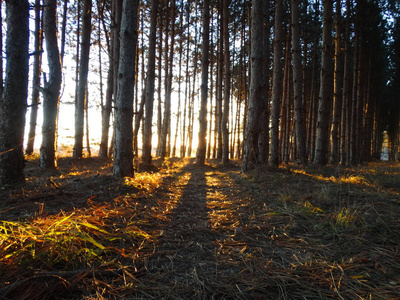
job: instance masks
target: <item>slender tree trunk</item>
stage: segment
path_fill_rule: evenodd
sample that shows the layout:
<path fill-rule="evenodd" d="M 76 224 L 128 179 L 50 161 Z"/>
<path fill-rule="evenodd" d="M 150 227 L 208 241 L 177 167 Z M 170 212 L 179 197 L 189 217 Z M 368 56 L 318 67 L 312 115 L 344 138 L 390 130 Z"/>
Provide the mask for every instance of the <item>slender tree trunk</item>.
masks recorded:
<path fill-rule="evenodd" d="M 332 54 L 332 38 L 331 34 L 332 30 L 332 16 L 333 0 L 323 0 L 323 31 L 321 73 L 321 81 L 319 97 L 318 118 L 317 138 L 315 158 L 314 162 L 321 165 L 326 165 L 328 161 L 329 137 L 329 133 L 331 114 L 331 109 L 333 98 L 333 77 Z"/>
<path fill-rule="evenodd" d="M 350 142 L 349 149 L 350 147 L 349 163 L 355 166 L 358 162 L 357 155 L 358 148 L 357 141 L 357 102 L 358 96 L 357 91 L 359 91 L 358 87 L 360 83 L 359 81 L 360 77 L 360 56 L 361 54 L 358 27 L 357 29 L 357 25 L 355 29 L 354 54 L 353 81 L 352 92 L 351 107 L 350 130 Z"/>
<path fill-rule="evenodd" d="M 3 75 L 4 71 L 3 62 L 3 56 L 1 56 L 0 59 L 0 95 L 4 94 L 3 93 L 3 88 L 4 80 Z M 3 26 L 0 26 L 0 50 L 2 54 L 3 52 Z M 0 2 L 0 24 L 3 24 L 2 7 L 2 2 Z"/>
<path fill-rule="evenodd" d="M 23 144 L 27 98 L 29 61 L 28 51 L 29 35 L 29 2 L 24 0 L 18 1 L 6 1 L 7 24 L 6 53 L 7 59 L 5 84 L 0 104 L 0 184 L 19 184 L 24 182 L 25 178 L 23 171 L 24 165 Z"/>
<path fill-rule="evenodd" d="M 101 138 L 99 152 L 99 157 L 107 157 L 108 155 L 109 134 L 110 124 L 110 120 L 112 108 L 113 95 L 114 91 L 114 59 L 116 55 L 114 51 L 114 44 L 118 36 L 118 27 L 116 21 L 116 0 L 112 0 L 112 10 L 111 14 L 112 16 L 111 37 L 111 41 L 108 49 L 109 59 L 109 65 L 107 77 L 107 85 L 105 97 L 105 103 L 102 109 L 102 125 Z"/>
<path fill-rule="evenodd" d="M 177 144 L 178 138 L 178 134 L 180 129 L 181 119 L 182 102 L 181 91 L 182 91 L 181 86 L 182 88 L 182 69 L 183 47 L 183 43 L 184 39 L 183 37 L 184 25 L 183 21 L 184 13 L 184 1 L 181 1 L 179 20 L 179 31 L 181 32 L 181 36 L 179 40 L 179 48 L 178 71 L 178 109 L 176 115 L 176 122 L 174 138 L 173 146 L 172 151 L 172 157 L 176 157 Z"/>
<path fill-rule="evenodd" d="M 158 72 L 157 93 L 158 102 L 157 117 L 157 156 L 161 155 L 160 154 L 161 141 L 162 123 L 162 99 L 161 95 L 162 85 L 162 67 L 163 59 L 162 61 L 163 41 L 163 34 L 161 29 L 160 32 L 160 36 L 158 56 Z"/>
<path fill-rule="evenodd" d="M 341 124 L 340 147 L 340 160 L 342 164 L 347 164 L 349 157 L 349 151 L 348 151 L 350 131 L 349 130 L 351 126 L 349 126 L 350 115 L 351 109 L 349 109 L 349 105 L 351 102 L 351 83 L 350 52 L 350 12 L 351 14 L 350 0 L 347 0 L 346 5 L 347 14 L 345 26 L 346 26 L 345 32 L 344 43 L 344 53 L 343 86 L 342 101 Z"/>
<path fill-rule="evenodd" d="M 280 162 L 279 147 L 279 129 L 280 107 L 280 99 L 282 95 L 282 45 L 283 35 L 282 24 L 283 6 L 281 0 L 275 0 L 275 13 L 274 36 L 274 56 L 273 73 L 272 96 L 271 124 L 271 152 L 270 165 L 278 167 Z"/>
<path fill-rule="evenodd" d="M 120 62 L 118 72 L 118 92 L 116 100 L 115 127 L 115 136 L 113 174 L 118 177 L 134 177 L 133 156 L 133 130 L 132 126 L 133 118 L 133 90 L 136 74 L 135 70 L 136 58 L 136 50 L 138 39 L 138 12 L 139 0 L 124 0 L 123 5 L 120 35 L 121 40 L 120 45 Z"/>
<path fill-rule="evenodd" d="M 65 53 L 65 49 L 66 33 L 66 29 L 68 14 L 67 16 L 68 10 L 68 4 L 69 0 L 64 0 L 63 13 L 63 19 L 61 29 L 61 48 L 60 52 L 61 60 L 61 67 L 63 66 L 63 62 Z"/>
<path fill-rule="evenodd" d="M 39 88 L 40 84 L 42 59 L 43 43 L 43 36 L 41 12 L 40 0 L 36 0 L 35 3 L 35 52 L 33 66 L 32 92 L 31 97 L 31 101 L 30 124 L 27 145 L 25 151 L 26 155 L 31 155 L 34 150 L 34 144 L 36 133 L 37 118 L 39 102 Z"/>
<path fill-rule="evenodd" d="M 223 108 L 223 93 L 224 71 L 224 50 L 223 27 L 222 23 L 223 15 L 223 1 L 219 1 L 219 34 L 218 57 L 218 63 L 217 86 L 217 100 L 216 121 L 218 122 L 217 131 L 217 158 L 222 160 L 223 144 L 222 124 Z"/>
<path fill-rule="evenodd" d="M 296 151 L 298 163 L 302 164 L 303 166 L 307 165 L 306 144 L 306 136 L 305 117 L 304 108 L 303 89 L 302 66 L 301 67 L 302 58 L 301 58 L 299 18 L 298 6 L 299 4 L 297 0 L 291 0 L 292 31 L 292 47 L 293 75 L 294 97 L 295 128 L 296 132 Z"/>
<path fill-rule="evenodd" d="M 207 109 L 208 87 L 209 58 L 209 54 L 210 26 L 210 0 L 204 0 L 203 5 L 203 16 L 202 49 L 202 58 L 201 67 L 202 71 L 201 76 L 201 100 L 200 104 L 199 127 L 199 135 L 198 133 L 199 141 L 197 151 L 196 160 L 196 164 L 201 166 L 205 164 L 206 151 L 207 143 L 206 145 L 207 122 Z"/>
<path fill-rule="evenodd" d="M 57 39 L 56 14 L 56 0 L 44 0 L 44 31 L 46 44 L 47 56 L 49 67 L 49 81 L 45 85 L 43 91 L 43 113 L 42 138 L 42 144 L 40 150 L 40 167 L 45 168 L 53 168 L 57 166 L 55 153 L 57 145 L 57 128 L 58 110 L 62 77 L 61 68 L 61 64 Z"/>
<path fill-rule="evenodd" d="M 230 0 L 223 0 L 223 4 L 222 12 L 223 10 L 222 25 L 222 31 L 223 35 L 222 37 L 224 45 L 224 90 L 223 109 L 223 113 L 221 123 L 223 139 L 222 160 L 223 165 L 229 165 L 229 130 L 228 125 L 230 98 L 231 79 L 230 60 L 230 49 L 228 25 L 229 25 L 229 8 Z"/>
<path fill-rule="evenodd" d="M 155 64 L 156 42 L 156 31 L 158 8 L 158 0 L 152 0 L 151 3 L 150 28 L 149 45 L 147 73 L 145 93 L 146 100 L 145 103 L 145 112 L 146 110 L 144 125 L 144 135 L 143 148 L 142 163 L 150 165 L 152 162 L 152 158 L 151 154 L 152 150 L 152 131 L 153 109 L 154 100 L 155 82 Z"/>
<path fill-rule="evenodd" d="M 81 51 L 80 56 L 79 77 L 78 96 L 76 100 L 75 121 L 75 141 L 73 155 L 76 159 L 82 157 L 83 153 L 83 145 L 84 123 L 85 98 L 87 90 L 87 82 L 89 67 L 89 59 L 90 45 L 92 4 L 92 0 L 85 0 L 83 7 L 83 21 L 82 28 Z"/>
<path fill-rule="evenodd" d="M 290 62 L 291 58 L 290 54 L 291 46 L 291 41 L 290 37 L 291 33 L 291 29 L 289 26 L 289 32 L 286 37 L 285 60 L 282 95 L 280 129 L 280 151 L 283 162 L 287 163 L 289 159 L 288 154 L 289 156 L 289 146 L 288 142 L 289 138 L 290 114 L 289 115 L 290 107 L 289 101 L 290 95 L 289 91 L 290 89 L 290 85 L 289 81 L 290 77 Z"/>
<path fill-rule="evenodd" d="M 88 157 L 91 157 L 90 138 L 89 133 L 89 114 L 88 110 L 89 96 L 89 91 L 87 87 L 86 91 L 85 102 L 85 127 L 86 143 L 87 153 Z"/>
<path fill-rule="evenodd" d="M 264 16 L 265 12 L 265 0 L 252 0 L 251 19 L 251 55 L 250 66 L 251 70 L 250 87 L 250 93 L 248 106 L 246 132 L 244 143 L 244 151 L 242 167 L 242 171 L 245 172 L 253 168 L 258 161 L 259 154 L 259 141 L 262 129 L 260 125 L 262 114 L 263 102 L 266 102 L 266 81 L 265 70 L 266 63 L 263 54 L 265 50 L 264 36 L 265 32 L 264 28 L 265 20 Z"/>
<path fill-rule="evenodd" d="M 332 144 L 331 155 L 330 160 L 332 164 L 338 164 L 340 159 L 340 131 L 344 129 L 339 127 L 340 123 L 342 110 L 342 98 L 343 76 L 343 62 L 342 40 L 341 33 L 342 35 L 341 6 L 341 1 L 336 1 L 336 16 L 335 25 L 336 29 L 335 40 L 335 56 L 334 75 L 334 106 L 333 119 L 332 130 L 331 134 Z"/>
<path fill-rule="evenodd" d="M 269 12 L 269 1 L 265 1 L 265 5 L 263 17 L 263 30 L 264 32 L 263 37 L 265 48 L 262 54 L 263 56 L 264 65 L 263 65 L 265 74 L 264 75 L 265 80 L 263 88 L 265 96 L 264 102 L 262 100 L 260 108 L 261 108 L 260 125 L 260 131 L 258 139 L 258 155 L 257 159 L 258 163 L 263 164 L 267 163 L 269 156 L 269 146 L 270 142 L 269 137 L 270 121 L 269 123 L 270 91 L 269 77 L 270 61 L 270 31 L 271 23 L 267 17 L 267 12 Z"/>
<path fill-rule="evenodd" d="M 173 63 L 175 40 L 175 19 L 176 13 L 175 0 L 171 1 L 172 16 L 171 21 L 172 21 L 170 50 L 169 57 L 168 56 L 169 62 L 168 67 L 169 67 L 167 80 L 166 91 L 165 105 L 164 114 L 163 126 L 161 134 L 161 151 L 160 155 L 162 162 L 166 156 L 170 154 L 170 150 L 168 146 L 167 139 L 170 134 L 171 130 L 171 98 L 172 90 L 173 68 Z"/>

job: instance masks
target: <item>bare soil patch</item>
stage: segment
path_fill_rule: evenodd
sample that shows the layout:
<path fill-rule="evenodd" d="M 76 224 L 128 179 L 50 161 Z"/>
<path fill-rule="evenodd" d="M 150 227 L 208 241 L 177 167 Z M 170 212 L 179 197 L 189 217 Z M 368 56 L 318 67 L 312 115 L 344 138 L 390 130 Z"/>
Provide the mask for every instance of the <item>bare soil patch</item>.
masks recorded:
<path fill-rule="evenodd" d="M 134 179 L 117 180 L 111 175 L 112 163 L 109 159 L 92 158 L 80 159 L 62 158 L 58 170 L 44 172 L 37 168 L 37 161 L 31 159 L 27 164 L 27 181 L 24 186 L 12 189 L 3 186 L 0 191 L 0 294 L 3 299 L 400 299 L 400 165 L 396 163 L 376 163 L 357 168 L 332 167 L 299 169 L 292 164 L 279 169 L 259 168 L 246 175 L 240 173 L 239 163 L 235 162 L 228 168 L 220 166 L 217 161 L 208 161 L 205 167 L 195 166 L 192 159 L 172 159 L 159 166 L 159 173 L 137 173 Z"/>

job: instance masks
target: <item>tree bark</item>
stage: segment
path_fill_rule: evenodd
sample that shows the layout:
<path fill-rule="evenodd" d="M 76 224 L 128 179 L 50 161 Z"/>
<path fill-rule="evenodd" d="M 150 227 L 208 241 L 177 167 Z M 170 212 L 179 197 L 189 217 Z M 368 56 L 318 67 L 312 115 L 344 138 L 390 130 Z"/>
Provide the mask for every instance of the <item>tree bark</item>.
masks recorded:
<path fill-rule="evenodd" d="M 274 56 L 273 73 L 272 96 L 271 123 L 271 151 L 270 164 L 275 167 L 279 166 L 280 161 L 279 148 L 279 129 L 280 107 L 280 99 L 282 95 L 282 82 L 283 78 L 282 63 L 282 47 L 283 35 L 282 24 L 283 6 L 281 0 L 275 0 L 275 12 L 274 35 Z"/>
<path fill-rule="evenodd" d="M 89 63 L 90 44 L 91 26 L 92 2 L 91 0 L 85 0 L 83 7 L 83 19 L 82 30 L 81 47 L 80 60 L 79 75 L 78 96 L 76 100 L 75 113 L 75 141 L 73 155 L 76 159 L 82 157 L 83 153 L 84 120 L 85 100 L 87 89 L 87 82 Z"/>
<path fill-rule="evenodd" d="M 152 0 L 151 3 L 150 28 L 149 45 L 147 73 L 145 92 L 145 111 L 144 132 L 143 149 L 142 162 L 145 164 L 152 164 L 152 158 L 151 154 L 152 150 L 152 131 L 153 109 L 154 100 L 155 84 L 155 64 L 156 42 L 156 31 L 158 8 L 158 0 Z"/>
<path fill-rule="evenodd" d="M 57 167 L 56 157 L 57 139 L 57 129 L 58 109 L 60 98 L 61 81 L 62 79 L 60 54 L 57 41 L 56 11 L 57 7 L 56 0 L 45 0 L 44 3 L 45 8 L 43 17 L 45 21 L 43 25 L 46 44 L 47 56 L 49 67 L 49 79 L 47 83 L 45 83 L 43 91 L 43 114 L 42 137 L 42 144 L 40 150 L 40 161 L 39 163 L 41 168 L 52 168 Z"/>
<path fill-rule="evenodd" d="M 206 150 L 207 145 L 206 141 L 207 127 L 207 108 L 208 86 L 209 64 L 209 58 L 210 22 L 210 0 L 204 0 L 203 5 L 203 21 L 202 44 L 202 58 L 201 65 L 202 71 L 201 76 L 201 100 L 200 104 L 199 127 L 199 132 L 198 136 L 199 138 L 196 159 L 196 164 L 201 166 L 205 164 Z"/>
<path fill-rule="evenodd" d="M 112 3 L 112 13 L 111 11 L 112 18 L 111 33 L 110 44 L 108 48 L 108 54 L 109 60 L 108 67 L 107 80 L 107 84 L 105 96 L 105 102 L 102 108 L 102 124 L 101 137 L 99 151 L 99 157 L 107 157 L 108 155 L 109 132 L 110 126 L 110 119 L 112 108 L 112 104 L 114 88 L 114 46 L 115 40 L 118 35 L 117 27 L 115 21 L 115 0 Z M 108 34 L 105 32 L 106 36 Z"/>
<path fill-rule="evenodd" d="M 168 63 L 166 66 L 165 90 L 165 94 L 164 115 L 161 133 L 160 150 L 160 157 L 163 161 L 165 157 L 169 156 L 169 148 L 168 137 L 170 136 L 171 122 L 171 98 L 172 90 L 173 68 L 173 63 L 175 40 L 175 21 L 176 13 L 175 0 L 171 0 L 171 8 L 172 12 L 171 23 L 171 41 L 169 46 Z M 168 51 L 168 47 L 164 50 Z"/>
<path fill-rule="evenodd" d="M 264 28 L 265 20 L 264 16 L 265 12 L 265 0 L 252 0 L 251 17 L 251 52 L 250 69 L 251 73 L 250 84 L 250 91 L 247 115 L 246 134 L 244 144 L 244 151 L 242 167 L 242 171 L 246 172 L 253 168 L 258 161 L 259 155 L 259 139 L 261 135 L 262 128 L 260 126 L 263 106 L 263 102 L 266 102 L 266 91 L 265 87 L 266 83 L 265 68 L 266 63 L 264 57 L 265 48 L 264 37 L 265 32 Z"/>
<path fill-rule="evenodd" d="M 35 52 L 33 66 L 32 91 L 31 97 L 30 114 L 30 125 L 29 129 L 27 145 L 25 151 L 26 155 L 31 155 L 34 150 L 34 144 L 36 133 L 37 118 L 39 102 L 39 88 L 40 84 L 42 59 L 43 43 L 43 36 L 42 23 L 41 13 L 40 0 L 36 0 L 35 3 Z"/>
<path fill-rule="evenodd" d="M 136 59 L 136 49 L 138 37 L 138 12 L 139 0 L 124 0 L 123 5 L 120 36 L 121 40 L 120 49 L 120 62 L 118 72 L 118 92 L 116 100 L 115 127 L 114 161 L 113 168 L 113 174 L 118 177 L 134 177 L 133 156 L 133 124 L 133 97 L 136 68 L 135 69 Z"/>
<path fill-rule="evenodd" d="M 332 164 L 338 164 L 340 157 L 340 130 L 344 129 L 339 127 L 340 123 L 342 110 L 342 104 L 343 72 L 343 62 L 342 40 L 341 33 L 342 35 L 341 6 L 341 1 L 336 1 L 336 14 L 335 27 L 336 31 L 335 38 L 335 52 L 334 56 L 335 60 L 334 69 L 334 108 L 333 115 L 332 130 L 331 134 L 332 144 L 331 155 L 330 160 Z"/>
<path fill-rule="evenodd" d="M 7 26 L 6 49 L 7 60 L 5 85 L 3 91 L 0 104 L 0 184 L 18 184 L 23 183 L 25 179 L 23 171 L 24 167 L 23 144 L 27 98 L 28 79 L 29 65 L 28 67 L 29 19 L 29 3 L 25 0 L 6 1 Z"/>
<path fill-rule="evenodd" d="M 68 4 L 69 0 L 64 0 L 63 13 L 63 17 L 61 33 L 61 48 L 60 52 L 61 60 L 61 67 L 63 66 L 63 62 L 65 53 L 65 49 L 66 33 L 66 28 L 68 16 L 67 14 L 68 12 Z"/>
<path fill-rule="evenodd" d="M 323 30 L 322 51 L 321 74 L 321 82 L 319 96 L 318 116 L 317 139 L 314 162 L 320 165 L 326 165 L 328 161 L 329 137 L 329 131 L 331 115 L 331 109 L 333 98 L 333 77 L 332 54 L 332 38 L 331 34 L 332 30 L 332 18 L 333 0 L 323 0 Z"/>
<path fill-rule="evenodd" d="M 229 22 L 229 8 L 230 0 L 223 0 L 222 5 L 223 5 L 222 10 L 222 36 L 224 48 L 224 90 L 223 107 L 223 111 L 221 123 L 221 129 L 223 138 L 222 159 L 222 165 L 229 165 L 229 130 L 228 125 L 229 113 L 231 80 L 230 59 L 230 55 L 229 32 L 228 28 Z"/>
<path fill-rule="evenodd" d="M 300 34 L 299 15 L 298 8 L 299 4 L 297 0 L 291 0 L 292 33 L 292 46 L 293 78 L 294 104 L 296 139 L 296 151 L 298 163 L 304 166 L 307 165 L 306 142 L 306 135 L 305 118 L 303 94 L 302 62 L 300 40 Z"/>

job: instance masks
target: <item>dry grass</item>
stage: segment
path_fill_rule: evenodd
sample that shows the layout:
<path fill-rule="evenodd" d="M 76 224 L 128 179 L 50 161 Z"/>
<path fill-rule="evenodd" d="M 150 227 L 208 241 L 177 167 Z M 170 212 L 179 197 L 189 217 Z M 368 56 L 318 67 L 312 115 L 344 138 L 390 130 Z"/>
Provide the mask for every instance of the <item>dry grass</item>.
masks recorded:
<path fill-rule="evenodd" d="M 400 165 L 393 163 L 376 163 L 357 168 L 310 167 L 305 170 L 290 165 L 279 169 L 260 168 L 247 175 L 241 174 L 236 161 L 231 168 L 221 167 L 212 160 L 204 167 L 195 167 L 192 160 L 170 160 L 161 165 L 161 171 L 153 174 L 139 172 L 134 179 L 117 180 L 111 176 L 111 161 L 97 158 L 77 160 L 61 159 L 59 171 L 41 173 L 34 161 L 29 161 L 27 185 L 18 189 L 4 189 L 0 191 L 0 295 L 5 299 L 300 299 L 400 299 L 400 175 Z"/>

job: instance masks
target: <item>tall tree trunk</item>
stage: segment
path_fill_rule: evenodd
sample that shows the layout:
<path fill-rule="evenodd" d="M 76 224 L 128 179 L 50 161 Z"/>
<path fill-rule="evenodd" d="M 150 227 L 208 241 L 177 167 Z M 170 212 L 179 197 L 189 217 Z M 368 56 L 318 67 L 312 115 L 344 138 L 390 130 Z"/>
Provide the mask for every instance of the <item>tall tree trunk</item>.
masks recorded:
<path fill-rule="evenodd" d="M 116 100 L 115 125 L 115 136 L 113 174 L 118 177 L 134 177 L 133 156 L 133 130 L 132 126 L 133 118 L 133 97 L 135 77 L 136 51 L 138 36 L 138 12 L 139 0 L 124 0 L 123 5 L 120 35 L 120 62 L 118 72 L 118 92 Z"/>
<path fill-rule="evenodd" d="M 166 92 L 164 114 L 163 125 L 161 135 L 161 149 L 160 156 L 162 161 L 168 155 L 169 157 L 168 137 L 170 135 L 171 113 L 171 98 L 172 90 L 173 68 L 173 63 L 175 40 L 175 19 L 176 13 L 175 0 L 171 0 L 172 17 L 171 20 L 171 35 L 170 52 L 168 56 L 168 68 L 169 68 L 166 80 Z"/>
<path fill-rule="evenodd" d="M 85 98 L 87 90 L 87 83 L 89 64 L 90 41 L 91 29 L 92 0 L 85 0 L 83 4 L 83 21 L 82 28 L 81 49 L 80 58 L 79 75 L 78 96 L 76 100 L 75 113 L 75 141 L 73 155 L 76 159 L 82 157 L 83 153 L 84 118 L 85 102 Z"/>
<path fill-rule="evenodd" d="M 297 0 L 291 0 L 292 33 L 292 48 L 293 74 L 294 108 L 295 119 L 296 141 L 296 151 L 298 163 L 302 164 L 303 166 L 307 165 L 306 142 L 306 136 L 305 115 L 304 108 L 303 89 L 302 66 L 301 67 L 302 60 L 301 56 L 299 16 L 298 7 L 299 4 Z"/>
<path fill-rule="evenodd" d="M 275 13 L 274 36 L 274 56 L 273 73 L 272 96 L 271 123 L 271 153 L 270 164 L 273 166 L 278 166 L 280 162 L 279 147 L 279 129 L 280 107 L 280 99 L 282 95 L 282 81 L 283 77 L 282 64 L 282 47 L 283 35 L 282 24 L 283 6 L 281 0 L 275 0 Z"/>
<path fill-rule="evenodd" d="M 161 141 L 162 121 L 162 99 L 161 95 L 162 85 L 162 67 L 163 59 L 162 61 L 163 41 L 163 34 L 161 29 L 160 32 L 159 42 L 158 57 L 158 63 L 157 70 L 158 68 L 157 89 L 157 98 L 158 102 L 157 115 L 157 151 L 156 155 L 159 156 L 160 154 Z"/>
<path fill-rule="evenodd" d="M 207 143 L 206 145 L 207 123 L 207 106 L 208 88 L 209 58 L 210 22 L 210 0 L 204 0 L 203 5 L 203 21 L 202 44 L 202 56 L 201 67 L 202 71 L 201 76 L 201 100 L 200 104 L 199 125 L 199 132 L 198 136 L 199 140 L 198 145 L 196 159 L 196 164 L 201 166 L 205 164 L 206 151 Z"/>
<path fill-rule="evenodd" d="M 63 62 L 65 53 L 66 31 L 66 29 L 68 14 L 67 16 L 68 10 L 68 4 L 69 0 L 64 0 L 63 13 L 63 17 L 61 29 L 61 47 L 60 51 L 61 63 L 61 67 L 63 66 Z"/>
<path fill-rule="evenodd" d="M 321 165 L 326 165 L 328 161 L 329 139 L 329 133 L 331 114 L 331 109 L 333 98 L 333 77 L 332 54 L 332 38 L 331 34 L 332 30 L 332 18 L 333 0 L 323 0 L 323 33 L 322 50 L 321 73 L 321 81 L 319 97 L 318 116 L 317 139 L 314 162 Z"/>
<path fill-rule="evenodd" d="M 178 107 L 176 115 L 176 122 L 174 138 L 173 146 L 172 151 L 172 157 L 176 157 L 177 144 L 179 131 L 181 128 L 182 114 L 181 109 L 182 111 L 182 98 L 181 94 L 182 88 L 182 63 L 183 57 L 184 51 L 183 53 L 184 31 L 184 24 L 183 20 L 184 14 L 184 5 L 185 5 L 184 1 L 181 1 L 180 10 L 179 21 L 180 27 L 179 25 L 179 30 L 181 34 L 179 41 L 179 48 L 178 71 Z"/>
<path fill-rule="evenodd" d="M 3 62 L 3 58 L 1 55 L 0 60 L 0 98 L 3 93 L 3 88 L 4 80 L 3 75 L 4 71 Z M 3 26 L 0 26 L 0 50 L 2 54 L 3 52 Z M 2 2 L 0 2 L 0 24 L 3 24 L 2 7 Z"/>
<path fill-rule="evenodd" d="M 338 164 L 340 157 L 340 130 L 344 129 L 339 127 L 340 123 L 342 110 L 342 98 L 343 76 L 343 62 L 342 40 L 341 33 L 342 35 L 341 6 L 341 1 L 336 1 L 336 15 L 335 26 L 336 30 L 335 39 L 335 52 L 334 56 L 335 60 L 334 69 L 334 107 L 332 129 L 331 135 L 332 143 L 331 155 L 330 160 L 332 164 Z"/>
<path fill-rule="evenodd" d="M 224 90 L 223 109 L 223 113 L 221 123 L 222 134 L 223 138 L 222 161 L 223 165 L 229 165 L 229 132 L 228 123 L 229 113 L 231 80 L 230 59 L 230 53 L 229 32 L 228 28 L 229 22 L 229 8 L 230 0 L 223 0 L 222 5 L 223 5 L 222 10 L 222 31 L 223 35 L 222 37 L 224 45 Z"/>
<path fill-rule="evenodd" d="M 26 154 L 31 155 L 34 150 L 34 144 L 36 133 L 37 118 L 39 102 L 39 88 L 40 84 L 42 59 L 43 43 L 43 36 L 41 12 L 40 0 L 35 0 L 35 46 L 33 68 L 32 90 L 31 99 L 30 125 L 29 129 L 27 145 L 25 151 Z"/>
<path fill-rule="evenodd" d="M 280 151 L 283 162 L 287 163 L 289 159 L 289 142 L 290 113 L 289 115 L 290 107 L 290 92 L 290 81 L 289 83 L 290 75 L 290 61 L 291 57 L 290 53 L 291 47 L 291 27 L 289 27 L 289 32 L 286 37 L 285 58 L 284 74 L 283 79 L 283 84 L 282 99 L 281 108 L 280 131 Z"/>
<path fill-rule="evenodd" d="M 149 44 L 148 59 L 147 72 L 145 94 L 146 99 L 145 104 L 145 108 L 144 135 L 143 147 L 142 162 L 145 164 L 152 164 L 152 158 L 151 154 L 152 150 L 152 131 L 153 109 L 154 100 L 155 82 L 155 64 L 156 42 L 156 31 L 158 8 L 158 0 L 152 0 L 151 3 L 150 28 Z"/>
<path fill-rule="evenodd" d="M 28 54 L 29 32 L 29 3 L 25 0 L 17 1 L 6 1 L 7 26 L 6 49 L 7 60 L 5 85 L 3 91 L 0 104 L 0 184 L 18 184 L 23 183 L 25 179 L 23 171 L 24 165 L 23 144 L 27 98 L 29 61 Z"/>
<path fill-rule="evenodd" d="M 266 102 L 266 91 L 265 87 L 266 83 L 265 68 L 266 64 L 263 53 L 267 50 L 265 50 L 264 36 L 265 32 L 264 28 L 265 20 L 264 16 L 265 12 L 265 0 L 252 0 L 251 17 L 251 53 L 250 68 L 251 72 L 250 85 L 250 92 L 247 116 L 246 134 L 244 144 L 244 151 L 242 167 L 242 171 L 246 172 L 254 167 L 254 165 L 258 162 L 259 152 L 258 144 L 262 128 L 260 128 L 261 117 L 263 106 L 263 102 Z"/>
<path fill-rule="evenodd" d="M 346 10 L 347 12 L 345 26 L 346 26 L 344 40 L 344 51 L 343 84 L 342 102 L 341 123 L 340 150 L 340 162 L 345 165 L 349 159 L 349 153 L 350 127 L 351 127 L 349 122 L 351 115 L 351 105 L 349 109 L 349 105 L 351 104 L 351 71 L 350 64 L 351 66 L 350 49 L 350 17 L 351 11 L 350 0 L 346 0 Z"/>
<path fill-rule="evenodd" d="M 62 81 L 61 64 L 59 50 L 57 42 L 56 11 L 57 7 L 56 0 L 44 0 L 44 7 L 45 7 L 43 16 L 44 22 L 43 26 L 46 44 L 47 56 L 49 67 L 49 79 L 47 83 L 45 83 L 43 91 L 43 114 L 42 137 L 42 144 L 40 150 L 40 167 L 45 168 L 53 168 L 57 166 L 55 153 L 57 145 L 57 129 L 58 109 L 60 97 L 61 79 Z"/>
<path fill-rule="evenodd" d="M 111 20 L 112 24 L 111 29 L 111 39 L 110 44 L 108 50 L 109 61 L 109 65 L 107 77 L 107 85 L 105 97 L 105 102 L 102 108 L 102 125 L 100 145 L 99 152 L 99 157 L 107 157 L 108 155 L 109 134 L 110 124 L 110 118 L 112 109 L 112 105 L 114 89 L 114 64 L 116 55 L 114 49 L 114 45 L 119 35 L 118 27 L 119 25 L 116 20 L 116 0 L 112 0 L 112 10 L 111 14 L 112 16 Z"/>
<path fill-rule="evenodd" d="M 86 143 L 87 153 L 88 157 L 91 157 L 90 138 L 89 133 L 89 114 L 88 110 L 89 104 L 88 106 L 89 100 L 89 91 L 87 87 L 86 91 L 85 102 L 84 108 L 85 106 L 85 127 Z"/>

